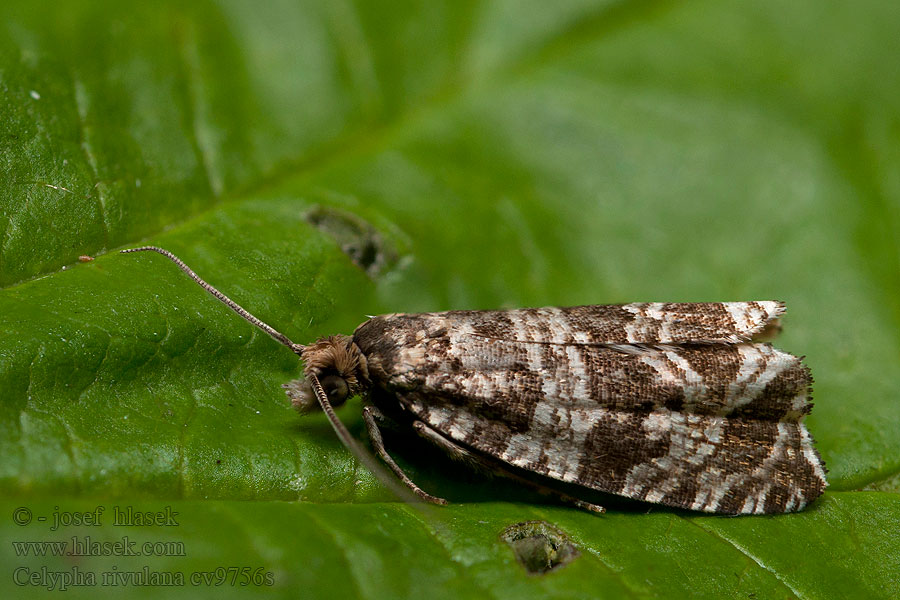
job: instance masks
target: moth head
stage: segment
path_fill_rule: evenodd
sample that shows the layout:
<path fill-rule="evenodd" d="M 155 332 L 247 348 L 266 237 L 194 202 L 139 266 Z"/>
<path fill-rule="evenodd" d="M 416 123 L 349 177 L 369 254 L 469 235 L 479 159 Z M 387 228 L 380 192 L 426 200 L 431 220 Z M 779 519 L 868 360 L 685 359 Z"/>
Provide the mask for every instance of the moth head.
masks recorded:
<path fill-rule="evenodd" d="M 301 413 L 308 413 L 320 408 L 310 381 L 310 374 L 314 374 L 318 379 L 330 403 L 336 407 L 344 403 L 347 399 L 364 391 L 368 386 L 368 373 L 366 359 L 350 336 L 338 335 L 320 339 L 315 343 L 304 347 L 300 355 L 305 363 L 305 379 L 292 381 L 283 386 L 291 400 L 294 407 Z"/>

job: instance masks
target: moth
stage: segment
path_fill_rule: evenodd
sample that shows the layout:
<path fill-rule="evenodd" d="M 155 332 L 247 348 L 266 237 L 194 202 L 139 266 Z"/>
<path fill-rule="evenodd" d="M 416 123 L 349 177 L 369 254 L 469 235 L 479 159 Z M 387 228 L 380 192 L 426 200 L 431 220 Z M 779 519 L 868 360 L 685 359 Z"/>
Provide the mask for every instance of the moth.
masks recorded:
<path fill-rule="evenodd" d="M 364 419 L 374 451 L 418 499 L 444 505 L 446 501 L 422 491 L 400 468 L 385 449 L 380 427 L 391 424 L 408 428 L 449 455 L 484 470 L 498 472 L 583 509 L 603 513 L 603 508 L 553 486 L 554 482 L 683 509 L 724 514 L 761 514 L 800 511 L 826 488 L 825 467 L 802 420 L 810 411 L 811 373 L 798 357 L 776 349 L 764 341 L 778 332 L 785 307 L 781 302 L 657 303 L 381 315 L 359 324 L 352 336 L 334 334 L 307 345 L 296 344 L 206 283 L 170 251 L 147 245 L 121 252 L 154 251 L 167 257 L 212 295 L 297 354 L 304 363 L 304 378 L 284 385 L 293 405 L 302 412 L 322 409 L 343 442 L 377 472 L 379 468 L 341 423 L 332 409 L 356 394 L 364 395 Z"/>

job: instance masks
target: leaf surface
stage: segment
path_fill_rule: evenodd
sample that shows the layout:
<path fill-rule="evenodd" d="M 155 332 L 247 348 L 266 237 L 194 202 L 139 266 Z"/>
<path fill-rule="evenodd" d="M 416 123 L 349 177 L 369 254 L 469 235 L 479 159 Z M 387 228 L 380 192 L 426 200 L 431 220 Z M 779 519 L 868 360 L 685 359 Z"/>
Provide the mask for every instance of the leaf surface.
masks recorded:
<path fill-rule="evenodd" d="M 189 516 L 173 535 L 198 549 L 187 557 L 147 558 L 138 567 L 186 571 L 249 561 L 277 573 L 271 590 L 285 595 L 303 585 L 320 596 L 382 597 L 434 595 L 651 597 L 716 596 L 798 597 L 897 596 L 900 447 L 900 335 L 900 72 L 899 9 L 891 3 L 756 3 L 566 2 L 522 7 L 515 2 L 269 3 L 261 6 L 225 1 L 125 6 L 112 2 L 9 2 L 0 7 L 0 195 L 0 469 L 6 514 L 23 505 L 36 513 L 142 503 L 153 511 L 171 503 Z M 815 375 L 815 408 L 807 423 L 830 470 L 827 496 L 806 513 L 778 517 L 726 519 L 613 503 L 603 518 L 551 506 L 507 483 L 490 482 L 399 444 L 398 457 L 422 485 L 459 503 L 442 512 L 401 506 L 338 444 L 322 415 L 303 418 L 291 411 L 280 386 L 301 371 L 294 355 L 223 308 L 159 255 L 120 255 L 114 250 L 147 243 L 168 247 L 218 288 L 299 343 L 352 329 L 372 313 L 644 301 L 785 300 L 789 309 L 779 347 L 805 356 Z M 506 526 L 536 518 L 560 527 L 582 551 L 572 564 L 542 576 L 527 577 L 499 536 Z M 67 539 L 34 524 L 21 528 L 8 520 L 0 529 L 8 539 Z M 341 411 L 352 432 L 362 435 L 358 400 Z M 130 567 L 107 557 L 84 568 Z M 107 523 L 93 532 L 111 539 L 122 533 Z M 153 528 L 147 536 L 167 540 L 168 530 Z"/>

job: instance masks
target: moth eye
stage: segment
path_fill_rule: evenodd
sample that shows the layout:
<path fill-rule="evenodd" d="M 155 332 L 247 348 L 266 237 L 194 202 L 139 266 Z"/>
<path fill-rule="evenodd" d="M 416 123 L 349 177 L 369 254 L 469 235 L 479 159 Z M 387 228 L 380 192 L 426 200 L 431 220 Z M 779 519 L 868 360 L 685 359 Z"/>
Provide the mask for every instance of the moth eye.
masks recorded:
<path fill-rule="evenodd" d="M 346 380 L 339 376 L 335 375 L 327 375 L 321 379 L 321 385 L 329 400 L 334 404 L 342 402 L 349 396 L 350 390 Z"/>

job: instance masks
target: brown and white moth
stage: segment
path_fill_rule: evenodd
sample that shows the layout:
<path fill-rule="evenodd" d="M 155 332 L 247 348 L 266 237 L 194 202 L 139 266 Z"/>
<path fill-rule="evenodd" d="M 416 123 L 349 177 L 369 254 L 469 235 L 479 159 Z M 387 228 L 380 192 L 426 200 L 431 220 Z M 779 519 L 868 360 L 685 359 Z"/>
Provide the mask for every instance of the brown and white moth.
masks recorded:
<path fill-rule="evenodd" d="M 802 420 L 810 410 L 811 374 L 801 359 L 761 341 L 777 332 L 784 306 L 781 302 L 651 303 L 489 311 L 461 311 L 374 316 L 360 325 L 352 336 L 334 335 L 308 345 L 296 344 L 236 304 L 200 278 L 172 253 L 150 245 L 121 252 L 152 250 L 165 256 L 237 313 L 293 350 L 304 362 L 304 379 L 284 385 L 294 404 L 302 413 L 320 407 L 350 450 L 360 450 L 331 409 L 355 394 L 365 394 L 364 418 L 375 451 L 418 498 L 441 504 L 446 502 L 420 490 L 386 452 L 378 426 L 390 422 L 404 424 L 448 454 L 482 468 L 503 473 L 585 509 L 602 512 L 602 508 L 546 486 L 553 480 L 670 507 L 724 514 L 780 513 L 800 510 L 818 497 L 827 485 L 824 465 Z"/>

